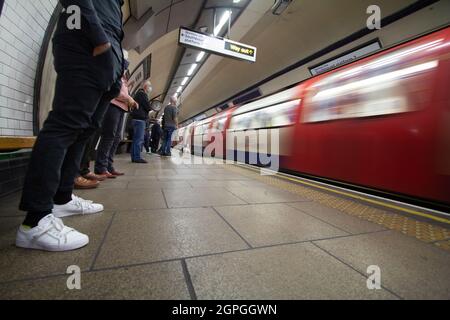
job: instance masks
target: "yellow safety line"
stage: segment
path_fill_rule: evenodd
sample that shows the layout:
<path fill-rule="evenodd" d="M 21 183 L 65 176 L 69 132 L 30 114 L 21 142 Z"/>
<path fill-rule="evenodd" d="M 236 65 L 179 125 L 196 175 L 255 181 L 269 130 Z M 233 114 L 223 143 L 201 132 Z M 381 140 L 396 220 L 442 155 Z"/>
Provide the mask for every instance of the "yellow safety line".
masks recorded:
<path fill-rule="evenodd" d="M 370 199 L 360 196 L 326 187 L 313 183 L 304 181 L 296 178 L 289 177 L 275 173 L 278 178 L 282 178 L 288 180 L 302 184 L 331 192 L 349 197 L 385 207 L 405 212 L 414 215 L 420 216 L 443 223 L 450 224 L 450 220 L 443 218 L 438 217 L 417 211 L 411 209 L 405 208 L 395 205 L 375 200 Z M 241 165 L 240 166 L 254 171 L 259 171 L 258 169 Z"/>

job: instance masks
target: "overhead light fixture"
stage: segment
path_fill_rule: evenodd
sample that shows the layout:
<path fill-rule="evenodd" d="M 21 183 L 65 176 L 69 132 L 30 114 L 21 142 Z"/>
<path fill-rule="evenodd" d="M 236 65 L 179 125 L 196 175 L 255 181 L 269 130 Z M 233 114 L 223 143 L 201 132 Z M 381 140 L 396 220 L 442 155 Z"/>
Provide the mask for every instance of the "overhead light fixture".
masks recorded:
<path fill-rule="evenodd" d="M 196 63 L 192 65 L 187 74 L 189 76 L 191 76 L 194 72 L 198 65 Z"/>
<path fill-rule="evenodd" d="M 218 25 L 214 30 L 214 36 L 218 36 L 221 33 L 222 29 L 228 21 L 230 19 L 231 15 L 231 10 L 227 10 L 222 16 Z"/>
<path fill-rule="evenodd" d="M 176 93 L 180 93 L 182 91 L 183 87 L 181 86 L 177 89 Z"/>
<path fill-rule="evenodd" d="M 189 77 L 185 77 L 181 84 L 182 86 L 186 85 L 187 81 L 188 83 Z"/>
<path fill-rule="evenodd" d="M 236 4 L 240 2 L 242 0 L 233 0 L 233 3 Z"/>
<path fill-rule="evenodd" d="M 276 0 L 272 8 L 272 13 L 275 15 L 280 15 L 285 11 L 287 7 L 291 4 L 292 0 Z"/>
<path fill-rule="evenodd" d="M 205 55 L 205 52 L 203 51 L 199 53 L 196 59 L 197 64 L 198 63 L 202 60 Z"/>

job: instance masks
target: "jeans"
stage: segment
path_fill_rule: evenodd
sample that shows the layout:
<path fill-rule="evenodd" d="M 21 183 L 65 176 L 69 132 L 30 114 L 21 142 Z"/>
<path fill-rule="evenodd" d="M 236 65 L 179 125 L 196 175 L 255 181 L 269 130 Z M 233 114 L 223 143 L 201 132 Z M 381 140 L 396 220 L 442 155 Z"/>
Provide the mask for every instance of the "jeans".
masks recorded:
<path fill-rule="evenodd" d="M 132 120 L 132 125 L 134 129 L 133 136 L 133 140 L 131 154 L 132 161 L 136 161 L 141 160 L 141 155 L 142 149 L 144 142 L 144 138 L 146 125 L 145 121 L 141 120 Z"/>
<path fill-rule="evenodd" d="M 74 181 L 80 170 L 81 159 L 88 140 L 101 126 L 104 115 L 111 100 L 120 93 L 121 82 L 119 78 L 110 89 L 102 89 L 85 80 L 88 75 L 81 71 L 77 72 L 62 70 L 55 65 L 58 73 L 56 83 L 55 95 L 53 103 L 53 109 L 50 113 L 35 143 L 25 181 L 20 206 L 20 210 L 36 213 L 48 211 L 53 209 L 53 199 L 57 192 L 68 193 L 73 191 Z"/>
<path fill-rule="evenodd" d="M 84 153 L 82 159 L 80 169 L 80 176 L 84 176 L 89 174 L 90 172 L 90 162 L 95 159 L 95 149 L 99 140 L 101 131 L 99 128 L 95 133 L 91 135 L 91 137 L 87 140 Z"/>
<path fill-rule="evenodd" d="M 95 169 L 95 174 L 104 174 L 106 171 L 111 172 L 115 172 L 113 165 L 114 160 L 113 159 L 117 150 L 118 146 L 120 142 L 122 125 L 124 115 L 124 111 L 112 104 L 109 105 L 107 113 L 106 113 L 101 134 L 101 140 L 98 148 Z"/>
<path fill-rule="evenodd" d="M 146 129 L 145 131 L 144 140 L 144 147 L 147 153 L 151 152 L 150 151 L 150 139 L 151 139 L 149 130 Z"/>
<path fill-rule="evenodd" d="M 172 140 L 172 136 L 175 130 L 175 128 L 165 128 L 164 131 L 164 140 L 162 149 L 162 153 L 166 155 L 169 155 L 171 152 Z"/>

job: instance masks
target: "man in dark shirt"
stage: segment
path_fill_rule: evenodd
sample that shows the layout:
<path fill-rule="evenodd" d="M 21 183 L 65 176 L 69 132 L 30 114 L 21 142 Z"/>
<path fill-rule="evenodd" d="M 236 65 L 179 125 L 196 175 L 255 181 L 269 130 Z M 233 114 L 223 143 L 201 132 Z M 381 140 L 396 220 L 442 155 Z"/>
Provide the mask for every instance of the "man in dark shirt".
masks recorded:
<path fill-rule="evenodd" d="M 164 140 L 163 145 L 161 153 L 162 156 L 171 156 L 171 152 L 172 136 L 174 132 L 178 127 L 178 112 L 177 105 L 178 99 L 173 95 L 170 100 L 170 104 L 164 109 L 163 124 L 163 128 L 164 134 L 163 132 Z"/>
<path fill-rule="evenodd" d="M 63 7 L 53 39 L 54 64 L 57 75 L 53 108 L 44 124 L 35 144 L 24 185 L 20 208 L 28 213 L 17 234 L 16 245 L 23 248 L 51 251 L 67 251 L 81 248 L 89 243 L 89 237 L 65 226 L 59 218 L 82 214 L 93 214 L 103 211 L 103 206 L 72 196 L 75 178 L 80 167 L 80 162 L 87 140 L 101 125 L 105 113 L 111 100 L 119 94 L 121 86 L 120 80 L 124 70 L 124 62 L 121 44 L 124 35 L 122 25 L 122 10 L 123 0 L 59 0 Z M 81 15 L 81 27 L 70 25 L 77 7 Z"/>
<path fill-rule="evenodd" d="M 134 110 L 131 115 L 132 119 L 133 135 L 133 141 L 131 150 L 131 154 L 132 162 L 136 163 L 144 164 L 148 162 L 142 158 L 141 155 L 144 142 L 145 132 L 146 128 L 146 124 L 149 120 L 149 113 L 151 109 L 149 98 L 152 92 L 152 86 L 150 81 L 146 81 L 141 89 L 139 89 L 134 98 L 138 104 L 140 108 Z"/>

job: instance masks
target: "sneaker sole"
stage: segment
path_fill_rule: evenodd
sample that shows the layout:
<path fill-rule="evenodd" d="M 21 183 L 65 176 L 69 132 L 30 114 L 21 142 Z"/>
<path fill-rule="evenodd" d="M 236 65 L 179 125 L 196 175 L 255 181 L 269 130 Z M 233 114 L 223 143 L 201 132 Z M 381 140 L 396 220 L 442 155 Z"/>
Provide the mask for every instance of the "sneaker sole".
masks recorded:
<path fill-rule="evenodd" d="M 23 249 L 27 249 L 44 251 L 53 252 L 64 252 L 77 250 L 82 248 L 88 245 L 89 243 L 89 237 L 87 240 L 82 242 L 73 244 L 64 248 L 55 247 L 51 246 L 42 246 L 22 241 L 16 241 L 16 246 Z"/>

